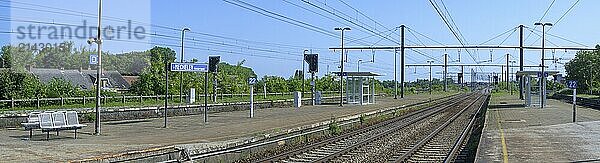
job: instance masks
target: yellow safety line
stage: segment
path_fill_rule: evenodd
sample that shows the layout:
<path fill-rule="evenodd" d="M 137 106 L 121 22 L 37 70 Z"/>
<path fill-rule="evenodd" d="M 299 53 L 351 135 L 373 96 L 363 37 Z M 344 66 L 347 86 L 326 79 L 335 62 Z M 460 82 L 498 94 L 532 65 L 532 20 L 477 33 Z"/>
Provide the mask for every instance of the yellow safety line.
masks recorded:
<path fill-rule="evenodd" d="M 503 157 L 503 161 L 504 163 L 508 163 L 508 156 L 507 147 L 504 135 L 503 129 L 502 129 L 499 117 L 499 110 L 496 110 L 496 115 L 497 125 L 500 133 L 502 148 Z"/>

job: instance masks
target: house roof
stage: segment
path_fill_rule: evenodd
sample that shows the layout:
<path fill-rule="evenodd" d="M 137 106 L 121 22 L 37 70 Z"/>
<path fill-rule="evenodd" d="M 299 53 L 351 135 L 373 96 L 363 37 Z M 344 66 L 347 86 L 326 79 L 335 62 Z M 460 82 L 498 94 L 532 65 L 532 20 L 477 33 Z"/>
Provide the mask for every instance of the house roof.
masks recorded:
<path fill-rule="evenodd" d="M 40 68 L 31 68 L 30 72 L 38 77 L 40 81 L 46 83 L 50 82 L 54 78 L 58 78 L 63 79 L 69 82 L 73 85 L 79 87 L 83 89 L 89 89 L 93 88 L 96 78 L 96 70 L 80 70 L 82 71 L 74 70 L 48 69 Z M 111 88 L 129 89 L 130 85 L 121 75 L 118 71 L 103 71 L 102 76 L 100 77 L 108 79 Z"/>
<path fill-rule="evenodd" d="M 102 71 L 101 79 L 102 78 L 106 78 L 108 79 L 111 86 L 111 88 L 116 88 L 127 89 L 131 86 L 123 77 L 118 71 Z M 95 81 L 96 77 L 96 70 L 82 70 L 81 72 L 90 79 L 91 82 Z"/>
<path fill-rule="evenodd" d="M 29 70 L 31 71 L 30 72 L 37 76 L 41 82 L 46 83 L 50 82 L 53 78 L 63 79 L 69 82 L 74 86 L 76 86 L 83 89 L 87 89 L 92 88 L 93 85 L 83 74 L 76 70 L 69 70 L 51 69 L 33 68 Z"/>

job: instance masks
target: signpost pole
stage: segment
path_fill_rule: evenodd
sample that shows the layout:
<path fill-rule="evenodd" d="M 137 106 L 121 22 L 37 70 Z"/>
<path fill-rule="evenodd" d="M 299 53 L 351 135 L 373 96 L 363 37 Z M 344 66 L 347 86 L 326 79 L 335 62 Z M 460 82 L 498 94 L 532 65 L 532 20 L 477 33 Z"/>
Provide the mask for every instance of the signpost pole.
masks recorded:
<path fill-rule="evenodd" d="M 207 113 L 208 107 L 207 103 L 208 99 L 207 100 L 208 96 L 208 73 L 210 72 L 205 72 L 204 90 L 204 123 L 207 123 Z"/>
<path fill-rule="evenodd" d="M 312 91 L 311 96 L 311 102 L 314 107 L 315 103 L 315 97 L 314 99 L 315 94 L 315 90 L 316 84 L 314 78 L 315 75 L 314 74 L 316 73 L 312 72 L 311 75 L 311 82 L 312 88 L 311 93 Z"/>
<path fill-rule="evenodd" d="M 572 118 L 573 122 L 576 122 L 576 98 L 577 100 L 576 94 L 577 96 L 576 92 L 576 88 L 574 89 L 573 90 L 573 107 L 572 105 L 573 111 Z"/>
<path fill-rule="evenodd" d="M 572 109 L 573 107 L 572 119 L 573 123 L 576 122 L 576 105 L 577 95 L 576 91 L 577 85 L 577 81 L 573 80 L 568 80 L 567 83 L 568 88 L 572 89 L 573 90 Z"/>
<path fill-rule="evenodd" d="M 253 88 L 254 84 L 251 84 L 250 87 L 250 118 L 253 118 L 254 116 L 254 104 L 253 97 L 254 99 L 253 92 Z"/>
<path fill-rule="evenodd" d="M 253 88 L 254 90 L 254 85 L 256 84 L 257 80 L 255 77 L 252 77 L 248 78 L 248 83 L 250 86 L 250 118 L 253 118 L 254 116 L 254 92 Z"/>
<path fill-rule="evenodd" d="M 167 128 L 167 117 L 168 99 L 168 85 L 169 87 L 168 80 L 168 74 L 169 69 L 168 67 L 169 65 L 166 59 L 165 62 L 165 78 L 166 82 L 165 87 L 165 92 L 164 101 L 165 99 L 164 108 L 164 128 Z"/>

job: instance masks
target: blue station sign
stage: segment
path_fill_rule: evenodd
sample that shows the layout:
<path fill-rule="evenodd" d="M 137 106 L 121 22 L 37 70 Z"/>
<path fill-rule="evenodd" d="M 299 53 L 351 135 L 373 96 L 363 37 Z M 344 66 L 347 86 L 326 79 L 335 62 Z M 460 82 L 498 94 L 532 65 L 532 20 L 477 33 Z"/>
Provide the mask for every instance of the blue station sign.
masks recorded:
<path fill-rule="evenodd" d="M 208 66 L 207 64 L 199 63 L 171 63 L 170 67 L 170 71 L 185 72 L 207 72 L 208 68 Z"/>

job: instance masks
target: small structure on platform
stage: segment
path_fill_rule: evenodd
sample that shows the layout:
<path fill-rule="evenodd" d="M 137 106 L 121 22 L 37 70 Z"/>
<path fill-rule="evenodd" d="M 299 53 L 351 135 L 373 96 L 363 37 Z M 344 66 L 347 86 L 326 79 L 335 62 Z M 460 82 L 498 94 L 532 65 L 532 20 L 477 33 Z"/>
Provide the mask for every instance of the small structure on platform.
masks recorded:
<path fill-rule="evenodd" d="M 357 104 L 361 105 L 370 104 L 375 104 L 375 77 L 382 75 L 370 72 L 345 72 L 341 75 L 346 79 L 345 85 L 346 89 L 346 102 L 349 104 Z M 333 72 L 337 75 L 340 76 L 340 72 Z"/>
<path fill-rule="evenodd" d="M 525 101 L 525 106 L 528 107 L 541 107 L 542 101 L 541 103 L 542 100 L 546 101 L 547 100 L 542 98 L 547 97 L 548 96 L 542 96 L 542 82 L 541 84 L 543 78 L 546 77 L 555 75 L 559 73 L 558 71 L 545 71 L 545 75 L 542 75 L 541 71 L 518 71 L 516 75 L 520 77 L 523 81 L 523 94 Z M 535 81 L 532 79 L 537 79 L 537 81 Z M 537 84 L 533 83 L 537 82 Z"/>

